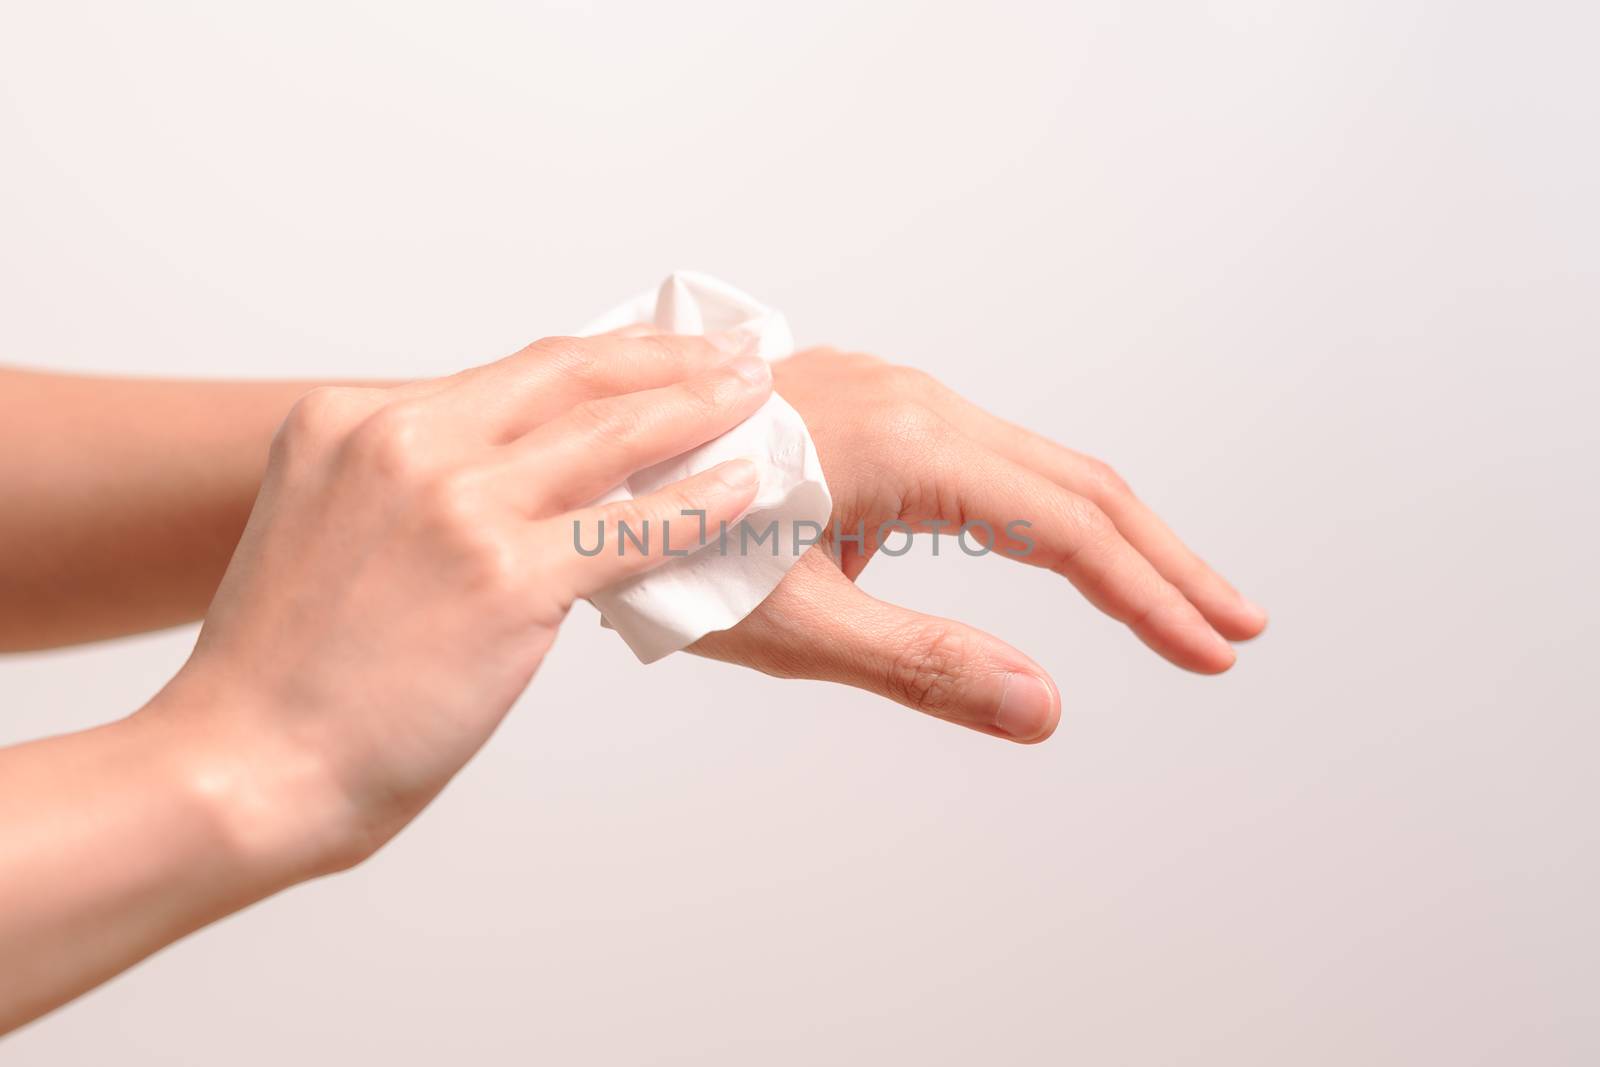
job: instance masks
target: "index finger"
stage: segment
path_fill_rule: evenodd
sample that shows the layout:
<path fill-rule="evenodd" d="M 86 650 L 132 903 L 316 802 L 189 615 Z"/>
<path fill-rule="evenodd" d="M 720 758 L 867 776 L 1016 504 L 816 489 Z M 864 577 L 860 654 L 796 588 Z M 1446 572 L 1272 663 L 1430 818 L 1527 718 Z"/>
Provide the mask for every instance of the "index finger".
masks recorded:
<path fill-rule="evenodd" d="M 936 411 L 969 436 L 1008 459 L 1095 503 L 1106 514 L 1128 542 L 1189 599 L 1224 637 L 1243 641 L 1260 634 L 1267 624 L 1266 612 L 1245 598 L 1199 556 L 1104 463 L 994 415 L 931 380 L 928 401 Z"/>
<path fill-rule="evenodd" d="M 536 341 L 511 356 L 462 373 L 430 400 L 446 416 L 472 420 L 496 445 L 510 441 L 587 400 L 673 385 L 724 361 L 741 351 L 741 342 L 717 335 L 699 336 L 661 334 L 622 335 L 615 333 L 591 337 L 551 337 Z"/>
<path fill-rule="evenodd" d="M 942 483 L 953 487 L 949 497 L 957 514 L 915 515 L 916 519 L 937 518 L 989 525 L 989 536 L 1023 543 L 1023 550 L 1001 547 L 1002 554 L 1063 574 L 1096 608 L 1127 625 L 1145 643 L 1174 664 L 1204 674 L 1227 670 L 1236 659 L 1233 650 L 1190 601 L 1132 546 L 1104 513 L 1093 503 L 963 437 L 957 432 L 936 457 Z"/>

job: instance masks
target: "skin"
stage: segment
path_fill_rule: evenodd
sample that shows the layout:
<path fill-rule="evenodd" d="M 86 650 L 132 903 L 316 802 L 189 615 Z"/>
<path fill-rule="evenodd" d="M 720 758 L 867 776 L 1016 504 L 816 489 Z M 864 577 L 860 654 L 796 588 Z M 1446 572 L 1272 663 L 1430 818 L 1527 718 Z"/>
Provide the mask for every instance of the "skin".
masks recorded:
<path fill-rule="evenodd" d="M 0 650 L 19 651 L 73 644 L 179 624 L 201 618 L 233 553 L 262 482 L 270 440 L 295 401 L 316 386 L 315 382 L 209 382 L 104 378 L 0 369 L 0 487 L 7 505 L 0 508 Z"/>
<path fill-rule="evenodd" d="M 202 925 L 298 882 L 358 864 L 408 823 L 479 748 L 532 678 L 572 602 L 661 557 L 581 556 L 570 549 L 574 511 L 632 471 L 712 438 L 750 415 L 775 385 L 807 421 L 835 498 L 835 522 L 847 531 L 896 519 L 918 526 L 1029 518 L 1036 550 L 1025 561 L 1057 573 L 1167 660 L 1203 674 L 1229 669 L 1235 642 L 1260 634 L 1267 617 L 1192 554 L 1106 465 L 990 416 L 921 374 L 865 356 L 815 348 L 767 368 L 738 357 L 734 340 L 663 337 L 632 329 L 597 339 L 547 338 L 502 361 L 439 380 L 386 387 L 109 380 L 0 370 L 0 648 L 32 650 L 206 618 L 192 657 L 165 689 L 134 715 L 95 729 L 0 750 L 0 1033 L 41 1015 Z M 990 634 L 873 599 L 853 584 L 878 546 L 835 543 L 829 533 L 743 623 L 700 640 L 691 651 L 784 677 L 840 681 L 981 732 L 1026 743 L 1045 739 L 1060 720 L 1059 690 L 1039 665 Z M 704 508 L 711 528 L 754 498 L 753 468 L 740 462 L 582 520 L 631 523 Z"/>
<path fill-rule="evenodd" d="M 544 341 L 502 362 L 444 380 L 392 388 L 319 388 L 296 401 L 272 443 L 260 493 L 188 662 L 156 698 L 131 717 L 93 730 L 0 749 L 0 1031 L 11 1029 L 90 988 L 178 937 L 289 885 L 360 862 L 411 820 L 481 746 L 532 678 L 573 601 L 662 560 L 660 552 L 584 557 L 571 550 L 572 521 L 655 525 L 693 507 L 714 523 L 735 519 L 757 492 L 755 465 L 739 459 L 635 501 L 590 508 L 581 506 L 635 470 L 693 447 L 743 421 L 771 392 L 770 370 L 758 358 L 734 357 L 699 338 L 604 338 Z"/>
<path fill-rule="evenodd" d="M 1268 618 L 1184 545 L 1108 465 L 994 417 L 920 372 L 865 356 L 818 347 L 776 364 L 777 389 L 806 420 L 834 497 L 834 524 L 846 534 L 898 519 L 924 528 L 942 519 L 946 537 L 968 519 L 982 519 L 1001 531 L 1011 518 L 1028 518 L 1035 546 L 1025 562 L 1062 574 L 1098 609 L 1126 624 L 1141 641 L 1179 667 L 1206 674 L 1225 672 L 1237 659 L 1229 642 L 1251 639 L 1263 631 Z M 877 546 L 834 545 L 831 527 L 760 607 L 735 628 L 701 638 L 690 650 L 780 677 L 825 680 L 856 686 L 947 721 L 1023 743 L 1046 739 L 1059 722 L 1060 700 L 1055 684 L 1039 665 L 1001 640 L 960 622 L 924 615 L 872 598 L 853 584 Z"/>

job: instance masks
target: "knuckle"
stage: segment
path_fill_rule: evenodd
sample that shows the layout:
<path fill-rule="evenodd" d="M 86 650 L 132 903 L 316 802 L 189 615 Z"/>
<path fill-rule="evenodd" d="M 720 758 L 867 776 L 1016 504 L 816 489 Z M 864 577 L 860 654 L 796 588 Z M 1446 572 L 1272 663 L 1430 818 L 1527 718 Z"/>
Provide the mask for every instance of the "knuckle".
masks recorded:
<path fill-rule="evenodd" d="M 957 695 L 967 642 L 960 630 L 947 623 L 922 623 L 910 632 L 890 661 L 887 680 L 888 693 L 896 699 L 921 710 L 937 713 L 952 706 Z"/>
<path fill-rule="evenodd" d="M 417 506 L 447 557 L 452 560 L 462 587 L 475 592 L 503 591 L 515 586 L 516 558 L 513 545 L 487 512 L 479 474 L 471 469 L 457 469 L 431 477 L 424 483 Z"/>
<path fill-rule="evenodd" d="M 829 344 L 807 348 L 796 353 L 785 361 L 803 365 L 817 366 L 831 375 L 849 374 L 862 382 L 872 381 L 881 372 L 891 369 L 887 363 L 879 358 L 865 353 L 843 351 Z"/>
<path fill-rule="evenodd" d="M 551 363 L 563 377 L 575 378 L 593 383 L 604 379 L 606 361 L 601 357 L 598 344 L 592 339 L 566 336 L 554 336 L 538 340 L 529 346 L 529 350 L 542 360 Z"/>
<path fill-rule="evenodd" d="M 647 355 L 650 362 L 659 363 L 671 367 L 681 367 L 686 363 L 685 340 L 657 333 L 653 333 L 634 339 L 642 352 Z M 687 343 L 705 344 L 697 339 L 690 339 Z"/>
<path fill-rule="evenodd" d="M 922 398 L 930 398 L 938 395 L 946 388 L 929 373 L 919 368 L 900 365 L 886 365 L 884 369 L 898 391 Z"/>
<path fill-rule="evenodd" d="M 350 414 L 363 390 L 345 387 L 324 386 L 313 389 L 302 396 L 292 405 L 274 437 L 272 447 L 274 454 L 288 458 L 325 447 L 341 434 L 350 421 Z"/>
<path fill-rule="evenodd" d="M 1116 528 L 1109 516 L 1093 501 L 1081 496 L 1069 495 L 1063 506 L 1065 513 L 1065 520 L 1069 527 L 1078 531 L 1082 544 L 1101 544 L 1117 535 Z"/>
<path fill-rule="evenodd" d="M 831 346 L 816 350 L 825 354 L 830 360 L 857 370 L 872 373 L 890 372 L 895 367 L 882 358 L 872 354 L 853 350 L 843 350 Z"/>
<path fill-rule="evenodd" d="M 684 400 L 691 410 L 702 417 L 714 414 L 727 406 L 735 394 L 728 375 L 711 375 L 686 380 L 680 386 Z"/>
<path fill-rule="evenodd" d="M 1086 457 L 1086 473 L 1091 490 L 1098 495 L 1107 497 L 1131 495 L 1131 489 L 1123 478 L 1106 462 L 1092 457 Z"/>
<path fill-rule="evenodd" d="M 710 494 L 704 484 L 691 484 L 674 487 L 661 501 L 665 505 L 663 512 L 667 519 L 692 510 L 707 507 Z"/>
<path fill-rule="evenodd" d="M 462 531 L 458 554 L 460 574 L 459 586 L 467 594 L 501 596 L 519 589 L 517 557 L 512 546 L 503 539 L 485 534 Z"/>
<path fill-rule="evenodd" d="M 469 537 L 463 548 L 463 587 L 474 593 L 500 595 L 519 589 L 519 571 L 517 555 L 512 545 L 503 539 L 480 533 Z"/>
<path fill-rule="evenodd" d="M 416 478 L 427 456 L 423 436 L 424 422 L 421 411 L 411 402 L 402 401 L 379 409 L 358 426 L 351 436 L 350 447 L 353 457 L 358 463 L 383 476 L 405 480 Z"/>
<path fill-rule="evenodd" d="M 584 401 L 574 408 L 573 415 L 579 427 L 589 436 L 598 440 L 620 441 L 629 439 L 641 429 L 643 414 L 637 406 L 622 399 L 608 398 L 603 400 Z"/>
<path fill-rule="evenodd" d="M 299 398 L 292 406 L 285 421 L 290 430 L 311 433 L 322 431 L 342 421 L 341 415 L 348 410 L 354 390 L 342 387 L 322 386 L 311 390 Z"/>
<path fill-rule="evenodd" d="M 923 456 L 944 443 L 950 435 L 951 428 L 948 423 L 920 401 L 902 397 L 889 404 L 883 415 L 882 429 L 889 440 L 911 455 Z"/>
<path fill-rule="evenodd" d="M 476 505 L 476 484 L 471 474 L 464 469 L 443 472 L 426 479 L 419 488 L 417 505 L 436 525 L 447 528 L 468 528 L 474 525 L 474 512 Z"/>
<path fill-rule="evenodd" d="M 629 499 L 616 502 L 606 507 L 605 521 L 609 524 L 614 535 L 620 537 L 622 528 L 626 527 L 637 537 L 648 529 L 648 515 L 636 500 Z"/>

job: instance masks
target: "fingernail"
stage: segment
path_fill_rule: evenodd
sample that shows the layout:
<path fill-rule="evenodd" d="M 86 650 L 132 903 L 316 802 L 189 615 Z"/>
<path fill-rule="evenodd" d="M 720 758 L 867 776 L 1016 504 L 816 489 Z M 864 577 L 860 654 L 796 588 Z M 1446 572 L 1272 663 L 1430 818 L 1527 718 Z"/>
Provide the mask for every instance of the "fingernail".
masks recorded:
<path fill-rule="evenodd" d="M 765 385 L 770 378 L 771 372 L 767 361 L 755 355 L 741 355 L 725 363 L 726 368 L 750 385 Z"/>
<path fill-rule="evenodd" d="M 754 338 L 748 334 L 740 331 L 718 331 L 704 334 L 706 341 L 719 351 L 730 356 L 737 355 L 746 351 L 753 347 Z"/>
<path fill-rule="evenodd" d="M 743 489 L 757 483 L 759 472 L 754 463 L 748 460 L 741 459 L 728 462 L 717 468 L 717 477 L 723 484 L 732 489 Z"/>
<path fill-rule="evenodd" d="M 1037 676 L 1021 673 L 1011 673 L 1006 676 L 994 720 L 995 727 L 1015 740 L 1030 741 L 1039 738 L 1048 728 L 1054 705 L 1054 695 L 1050 686 Z"/>

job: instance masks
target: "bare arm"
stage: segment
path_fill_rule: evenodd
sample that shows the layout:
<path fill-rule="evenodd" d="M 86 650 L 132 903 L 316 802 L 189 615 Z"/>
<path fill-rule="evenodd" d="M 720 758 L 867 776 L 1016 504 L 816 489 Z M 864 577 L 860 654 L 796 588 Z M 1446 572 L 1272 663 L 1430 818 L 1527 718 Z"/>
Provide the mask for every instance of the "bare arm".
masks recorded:
<path fill-rule="evenodd" d="M 294 401 L 318 383 L 300 381 L 227 382 L 129 379 L 49 374 L 0 367 L 0 651 L 44 648 L 157 628 L 197 619 L 203 614 L 239 538 L 263 475 L 271 436 Z"/>
<path fill-rule="evenodd" d="M 0 959 L 0 1035 L 97 985 L 173 940 L 313 873 L 324 844 L 317 833 L 333 823 L 312 817 L 304 802 L 311 794 L 284 774 L 270 775 L 270 761 L 241 747 L 233 754 L 207 747 L 206 732 L 180 728 L 170 693 L 139 715 L 86 731 L 0 749 Z M 232 709 L 187 708 L 193 721 L 214 710 L 218 720 Z"/>
<path fill-rule="evenodd" d="M 260 492 L 187 665 L 143 710 L 107 726 L 0 750 L 0 1033 L 39 1016 L 185 934 L 294 883 L 358 863 L 410 821 L 481 746 L 536 672 L 572 602 L 668 559 L 659 538 L 648 551 L 584 556 L 573 549 L 574 523 L 659 527 L 687 510 L 703 510 L 711 527 L 739 516 L 757 492 L 758 467 L 736 460 L 636 499 L 595 507 L 582 504 L 630 474 L 713 438 L 747 418 L 772 391 L 767 365 L 753 357 L 732 361 L 706 340 L 557 339 L 471 372 L 398 388 L 320 388 L 299 401 L 271 445 Z M 241 455 L 238 473 L 259 476 Z"/>

